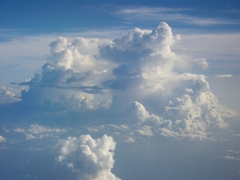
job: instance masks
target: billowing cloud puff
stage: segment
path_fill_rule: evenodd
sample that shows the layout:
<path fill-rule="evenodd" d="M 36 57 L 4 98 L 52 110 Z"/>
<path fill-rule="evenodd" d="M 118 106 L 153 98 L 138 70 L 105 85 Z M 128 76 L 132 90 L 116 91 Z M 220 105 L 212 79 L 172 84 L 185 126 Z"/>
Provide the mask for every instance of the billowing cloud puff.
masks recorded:
<path fill-rule="evenodd" d="M 122 36 L 121 38 L 110 41 L 100 46 L 100 53 L 102 57 L 110 61 L 117 63 L 119 65 L 113 69 L 113 73 L 116 79 L 109 82 L 111 87 L 117 89 L 122 89 L 137 88 L 143 85 L 143 80 L 147 78 L 153 74 L 158 75 L 164 74 L 171 71 L 173 67 L 173 62 L 175 54 L 171 52 L 171 47 L 175 41 L 170 28 L 166 23 L 161 23 L 157 28 L 152 31 L 146 30 L 142 30 L 137 28 Z"/>
<path fill-rule="evenodd" d="M 152 92 L 151 95 L 147 96 L 143 98 L 139 98 L 146 106 L 138 102 L 133 102 L 133 109 L 135 113 L 138 120 L 143 124 L 152 124 L 154 123 L 153 127 L 158 127 L 161 135 L 182 138 L 180 137 L 198 138 L 203 139 L 207 137 L 206 133 L 208 128 L 216 127 L 225 128 L 229 125 L 222 118 L 230 117 L 235 115 L 235 113 L 227 108 L 220 105 L 217 99 L 210 90 L 209 85 L 205 79 L 205 77 L 201 75 L 187 74 L 182 74 L 180 75 L 172 75 L 164 84 L 163 88 L 167 90 L 160 92 Z M 149 113 L 150 110 L 153 113 Z M 154 99 L 149 99 L 150 98 L 156 98 Z M 153 93 L 155 95 L 152 97 Z"/>
<path fill-rule="evenodd" d="M 113 167 L 114 163 L 114 157 L 113 159 L 114 154 L 113 152 L 116 146 L 116 143 L 111 136 L 104 135 L 101 139 L 94 139 L 89 135 L 83 135 L 78 138 L 74 137 L 69 137 L 64 140 L 60 140 L 59 146 L 60 148 L 60 153 L 57 159 L 57 162 L 66 164 L 68 168 L 72 170 L 72 171 L 78 175 L 78 179 L 85 180 L 120 180 L 110 171 Z"/>
<path fill-rule="evenodd" d="M 113 73 L 116 79 L 109 82 L 111 87 L 118 89 L 122 89 L 137 88 L 147 85 L 149 80 L 152 81 L 168 75 L 174 71 L 179 71 L 194 66 L 199 66 L 203 68 L 206 68 L 208 64 L 204 58 L 196 59 L 189 59 L 189 57 L 181 55 L 178 55 L 171 50 L 171 47 L 180 39 L 180 35 L 173 36 L 171 29 L 166 23 L 162 23 L 156 28 L 151 31 L 147 30 L 142 30 L 137 28 L 122 36 L 121 38 L 110 41 L 100 46 L 100 55 L 104 58 L 110 61 L 118 64 L 118 66 L 113 69 Z"/>
<path fill-rule="evenodd" d="M 224 119 L 235 115 L 235 113 L 227 108 L 220 105 L 216 97 L 211 91 L 209 84 L 204 75 L 189 73 L 193 70 L 200 67 L 206 69 L 208 64 L 204 58 L 192 58 L 186 55 L 174 52 L 172 47 L 181 39 L 179 35 L 174 36 L 169 25 L 165 23 L 161 23 L 158 27 L 152 30 L 143 30 L 136 28 L 120 37 L 103 43 L 98 39 L 94 39 L 78 38 L 71 40 L 61 37 L 50 44 L 50 54 L 48 57 L 48 62 L 42 68 L 42 73 L 36 74 L 30 81 L 20 84 L 29 86 L 29 90 L 22 91 L 21 96 L 22 101 L 18 103 L 19 107 L 26 107 L 47 110 L 45 111 L 77 112 L 83 115 L 90 112 L 92 119 L 99 119 L 99 123 L 112 123 L 111 129 L 115 122 L 118 128 L 122 124 L 127 124 L 130 128 L 121 130 L 134 132 L 137 134 L 148 136 L 160 135 L 178 138 L 204 139 L 208 137 L 210 130 L 217 128 L 227 128 L 228 124 Z M 89 127 L 92 131 L 94 128 Z M 93 118 L 96 114 L 97 118 Z M 128 141 L 133 142 L 134 139 Z M 30 139 L 34 137 L 29 136 Z"/>
<path fill-rule="evenodd" d="M 46 107 L 50 106 L 62 109 L 76 107 L 74 108 L 93 109 L 99 106 L 104 107 L 108 107 L 112 99 L 108 97 L 107 90 L 102 85 L 102 81 L 105 81 L 110 76 L 109 69 L 112 66 L 106 65 L 106 62 L 96 59 L 98 52 L 98 39 L 93 39 L 77 38 L 72 41 L 62 37 L 59 37 L 58 39 L 50 44 L 51 49 L 48 58 L 49 62 L 42 66 L 42 73 L 36 73 L 32 79 L 27 82 L 20 83 L 23 85 L 27 85 L 31 88 L 28 90 L 22 90 L 21 100 L 20 105 L 35 107 L 39 108 L 39 105 Z"/>

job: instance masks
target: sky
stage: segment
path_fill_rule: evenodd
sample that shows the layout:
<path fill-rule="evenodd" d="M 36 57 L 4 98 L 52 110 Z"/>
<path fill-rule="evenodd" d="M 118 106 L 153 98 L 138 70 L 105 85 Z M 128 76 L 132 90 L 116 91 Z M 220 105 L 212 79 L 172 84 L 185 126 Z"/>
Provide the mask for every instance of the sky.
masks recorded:
<path fill-rule="evenodd" d="M 32 0 L 0 0 L 0 179 L 4 179 L 115 180 L 142 180 L 169 179 L 173 180 L 200 179 L 236 180 L 240 178 L 240 123 L 239 119 L 240 105 L 240 58 L 240 2 L 232 0 L 204 0 L 200 1 L 182 0 L 115 1 L 105 0 L 101 1 L 53 0 L 44 1 Z"/>

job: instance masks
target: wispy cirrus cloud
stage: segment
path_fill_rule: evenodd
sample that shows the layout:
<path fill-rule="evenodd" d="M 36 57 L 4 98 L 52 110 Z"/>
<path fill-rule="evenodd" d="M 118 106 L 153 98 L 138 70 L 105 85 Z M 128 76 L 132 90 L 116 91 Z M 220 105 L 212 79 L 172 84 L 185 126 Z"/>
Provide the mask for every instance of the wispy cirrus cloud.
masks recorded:
<path fill-rule="evenodd" d="M 223 74 L 221 75 L 216 75 L 217 78 L 226 78 L 233 77 L 233 75 L 231 74 Z"/>
<path fill-rule="evenodd" d="M 129 21 L 140 20 L 140 21 L 145 20 L 152 20 L 157 21 L 161 20 L 162 21 L 173 22 L 202 26 L 217 25 L 230 24 L 239 24 L 239 22 L 237 21 L 221 18 L 204 18 L 196 16 L 190 15 L 191 14 L 186 12 L 190 12 L 195 10 L 194 9 L 188 8 L 174 8 L 154 7 L 150 7 L 141 6 L 137 7 L 125 7 L 117 9 L 113 14 L 119 17 Z"/>

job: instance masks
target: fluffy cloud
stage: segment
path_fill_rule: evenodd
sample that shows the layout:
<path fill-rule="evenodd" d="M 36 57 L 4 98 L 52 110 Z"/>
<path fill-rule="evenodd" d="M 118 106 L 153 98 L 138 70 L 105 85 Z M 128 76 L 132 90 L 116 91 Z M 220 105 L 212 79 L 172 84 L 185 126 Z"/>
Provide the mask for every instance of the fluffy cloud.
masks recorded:
<path fill-rule="evenodd" d="M 166 77 L 164 84 L 162 86 L 164 90 L 160 90 L 147 94 L 146 92 L 144 97 L 137 97 L 142 103 L 134 102 L 132 108 L 140 126 L 149 125 L 159 130 L 161 135 L 179 138 L 183 137 L 204 139 L 207 138 L 208 129 L 212 129 L 214 127 L 225 128 L 229 126 L 224 120 L 224 118 L 235 116 L 236 113 L 227 108 L 220 105 L 217 99 L 210 90 L 209 85 L 204 76 L 191 74 L 180 74 L 176 75 L 171 75 L 170 77 Z M 150 89 L 153 91 L 154 88 Z"/>
<path fill-rule="evenodd" d="M 31 124 L 29 128 L 24 129 L 22 128 L 18 128 L 14 129 L 14 132 L 18 133 L 22 133 L 25 134 L 27 140 L 38 139 L 40 139 L 48 137 L 55 137 L 56 134 L 58 134 L 66 132 L 66 130 L 64 129 L 54 128 L 50 128 L 36 124 Z"/>
<path fill-rule="evenodd" d="M 28 90 L 23 90 L 21 94 L 21 99 L 20 106 L 29 106 L 39 108 L 39 106 L 47 108 L 50 106 L 58 109 L 73 108 L 71 107 L 86 109 L 93 109 L 99 106 L 104 107 L 108 107 L 111 99 L 102 85 L 102 81 L 108 79 L 109 73 L 109 63 L 106 67 L 106 63 L 96 58 L 98 51 L 98 39 L 93 39 L 77 38 L 72 41 L 62 37 L 59 37 L 58 39 L 50 44 L 51 49 L 48 58 L 49 62 L 42 66 L 42 73 L 36 73 L 32 79 L 26 82 L 21 83 L 20 85 L 27 85 L 31 88 Z"/>
<path fill-rule="evenodd" d="M 68 168 L 78 175 L 78 179 L 91 180 L 101 180 L 105 179 L 112 180 L 119 180 L 111 171 L 113 167 L 114 163 L 114 159 L 113 158 L 114 154 L 113 152 L 116 146 L 116 143 L 111 136 L 104 135 L 101 139 L 94 139 L 89 135 L 83 135 L 78 138 L 74 137 L 69 137 L 64 140 L 60 140 L 59 146 L 60 148 L 60 153 L 57 159 L 57 162 L 66 164 Z"/>
<path fill-rule="evenodd" d="M 106 127 L 120 131 L 130 131 L 143 135 L 149 136 L 160 135 L 178 138 L 205 139 L 211 134 L 209 132 L 218 128 L 227 128 L 228 124 L 225 119 L 237 115 L 233 111 L 219 104 L 217 98 L 212 92 L 205 76 L 200 74 L 186 73 L 196 69 L 207 68 L 208 64 L 205 58 L 194 58 L 172 50 L 180 39 L 180 35 L 173 35 L 171 28 L 167 23 L 161 23 L 158 27 L 152 30 L 144 30 L 137 28 L 125 34 L 121 37 L 103 43 L 98 39 L 76 38 L 72 40 L 61 37 L 54 41 L 50 45 L 50 53 L 48 57 L 48 62 L 42 68 L 42 73 L 36 74 L 31 80 L 20 84 L 29 86 L 29 90 L 23 90 L 21 94 L 22 101 L 17 103 L 18 107 L 32 110 L 34 109 L 48 111 L 71 112 L 78 112 L 83 116 L 90 113 L 93 120 L 98 119 Z M 28 140 L 36 138 L 35 134 L 29 131 L 25 133 Z M 99 128 L 93 128 L 89 127 L 89 130 L 97 132 Z M 122 126 L 124 123 L 127 128 Z M 88 117 L 85 121 L 89 121 Z"/>
<path fill-rule="evenodd" d="M 171 72 L 174 66 L 175 54 L 171 51 L 171 47 L 174 43 L 178 36 L 174 37 L 169 26 L 165 23 L 161 23 L 157 28 L 151 31 L 147 30 L 142 30 L 137 28 L 122 36 L 121 38 L 110 41 L 100 46 L 100 53 L 102 57 L 110 61 L 118 64 L 118 66 L 113 69 L 113 73 L 116 79 L 109 83 L 110 87 L 118 89 L 123 89 L 136 88 L 144 85 L 144 79 L 146 79 L 150 76 L 156 75 L 160 76 L 167 73 Z"/>

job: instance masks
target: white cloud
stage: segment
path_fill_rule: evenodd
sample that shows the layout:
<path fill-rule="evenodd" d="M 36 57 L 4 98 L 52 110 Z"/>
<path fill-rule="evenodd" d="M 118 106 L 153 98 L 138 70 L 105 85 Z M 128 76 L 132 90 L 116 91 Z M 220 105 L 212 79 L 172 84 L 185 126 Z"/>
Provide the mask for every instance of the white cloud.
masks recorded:
<path fill-rule="evenodd" d="M 18 128 L 14 129 L 15 132 L 20 133 L 24 133 L 25 131 L 26 130 L 21 128 Z"/>
<path fill-rule="evenodd" d="M 49 63 L 46 63 L 42 68 L 42 73 L 36 73 L 34 77 L 27 82 L 20 83 L 23 85 L 27 85 L 30 87 L 29 92 L 23 91 L 21 97 L 23 101 L 19 104 L 29 103 L 34 95 L 36 100 L 31 102 L 31 106 L 39 105 L 60 107 L 65 108 L 70 108 L 74 106 L 77 108 L 88 109 L 93 109 L 99 106 L 108 108 L 112 100 L 107 97 L 109 96 L 105 91 L 104 87 L 102 87 L 102 81 L 108 79 L 111 72 L 111 67 L 99 59 L 97 61 L 96 57 L 98 53 L 98 46 L 99 42 L 98 39 L 75 38 L 75 39 L 71 41 L 60 36 L 58 39 L 50 44 L 51 49 L 48 58 Z M 39 96 L 42 98 L 37 99 Z"/>
<path fill-rule="evenodd" d="M 18 107 L 28 107 L 50 111 L 78 112 L 82 115 L 91 114 L 92 116 L 91 120 L 108 118 L 108 121 L 101 121 L 111 124 L 110 126 L 103 124 L 103 126 L 108 128 L 123 131 L 134 131 L 147 136 L 160 135 L 178 138 L 203 139 L 208 138 L 210 129 L 223 128 L 228 128 L 228 123 L 223 119 L 237 115 L 233 111 L 220 105 L 216 97 L 212 92 L 205 76 L 191 73 L 185 73 L 194 69 L 207 68 L 208 64 L 205 58 L 192 58 L 182 52 L 175 52 L 173 48 L 180 40 L 179 35 L 173 35 L 171 28 L 168 24 L 163 22 L 156 28 L 152 30 L 144 30 L 137 28 L 125 34 L 121 37 L 102 43 L 99 39 L 77 38 L 70 40 L 66 38 L 60 37 L 55 41 L 50 44 L 51 49 L 48 58 L 49 63 L 46 63 L 42 68 L 42 73 L 36 74 L 30 81 L 20 84 L 29 86 L 29 91 L 22 91 L 21 97 L 22 101 L 18 103 Z M 25 133 L 29 134 L 26 139 L 40 138 L 51 136 L 51 133 L 58 133 L 36 125 L 32 125 Z M 96 133 L 100 129 L 88 127 L 88 130 Z M 87 123 L 90 119 L 86 119 Z"/>
<path fill-rule="evenodd" d="M 6 142 L 6 138 L 4 138 L 4 137 L 0 135 L 0 143 Z"/>
<path fill-rule="evenodd" d="M 234 160 L 235 158 L 231 156 L 224 156 L 225 159 Z"/>
<path fill-rule="evenodd" d="M 185 12 L 192 11 L 194 11 L 194 9 L 174 8 L 152 7 L 148 7 L 141 6 L 137 7 L 126 7 L 118 8 L 118 10 L 114 11 L 113 14 L 117 15 L 117 16 L 129 21 L 137 21 L 135 20 L 141 21 L 145 20 L 149 21 L 151 20 L 158 21 L 160 20 L 170 22 L 180 22 L 186 24 L 191 24 L 201 26 L 213 25 L 224 24 L 239 24 L 239 22 L 227 19 L 215 18 L 203 18 L 195 16 L 189 15 Z"/>
<path fill-rule="evenodd" d="M 18 133 L 22 133 L 25 134 L 27 140 L 38 139 L 40 139 L 50 137 L 54 137 L 58 134 L 68 132 L 64 129 L 54 128 L 50 128 L 36 124 L 31 124 L 29 128 L 17 128 L 13 130 Z"/>
<path fill-rule="evenodd" d="M 240 160 L 239 153 L 240 155 L 240 150 L 234 150 L 231 149 L 226 151 L 227 153 L 228 154 L 224 156 L 225 159 L 232 160 L 238 160 L 236 161 Z"/>
<path fill-rule="evenodd" d="M 57 162 L 65 164 L 70 169 L 78 175 L 78 179 L 89 180 L 101 180 L 106 179 L 111 180 L 115 180 L 119 179 L 111 171 L 114 164 L 113 152 L 116 146 L 116 143 L 111 136 L 104 135 L 101 139 L 94 139 L 89 135 L 83 135 L 78 138 L 74 137 L 69 137 L 64 140 L 60 140 L 59 147 L 60 145 L 60 153 L 57 159 Z"/>
<path fill-rule="evenodd" d="M 135 141 L 133 138 L 129 137 L 125 140 L 125 142 L 130 143 L 134 143 Z"/>
<path fill-rule="evenodd" d="M 169 136 L 179 138 L 187 137 L 193 139 L 203 139 L 207 138 L 208 133 L 208 129 L 212 129 L 210 128 L 216 126 L 220 128 L 227 128 L 228 125 L 223 119 L 227 117 L 236 116 L 235 112 L 232 111 L 227 108 L 220 105 L 217 99 L 210 90 L 209 85 L 205 79 L 205 77 L 201 75 L 185 74 L 174 76 L 168 78 L 168 82 L 164 84 L 167 88 L 169 84 L 171 85 L 170 89 L 166 89 L 167 92 L 156 93 L 153 97 L 160 97 L 162 93 L 166 95 L 160 98 L 154 99 L 149 99 L 149 95 L 145 94 L 146 99 L 142 98 L 141 101 L 147 106 L 149 110 L 157 112 L 154 114 L 150 113 L 143 105 L 137 102 L 134 102 L 133 109 L 137 118 L 142 124 L 146 124 L 150 125 L 155 128 L 159 128 L 160 134 L 165 136 Z M 157 106 L 159 110 L 154 110 L 153 106 Z M 165 101 L 160 101 L 160 99 Z M 169 92 L 174 91 L 171 93 Z"/>
<path fill-rule="evenodd" d="M 29 132 L 33 134 L 37 134 L 50 133 L 59 133 L 66 132 L 66 130 L 64 129 L 53 128 L 49 128 L 36 124 L 32 124 L 28 130 L 28 132 Z"/>
<path fill-rule="evenodd" d="M 231 160 L 240 160 L 240 157 L 236 157 L 227 155 L 223 157 L 226 159 Z"/>
<path fill-rule="evenodd" d="M 142 127 L 137 130 L 138 133 L 145 136 L 153 136 L 154 135 L 151 129 L 153 129 L 149 126 L 146 126 L 146 125 Z"/>
<path fill-rule="evenodd" d="M 116 80 L 108 81 L 110 87 L 117 89 L 124 89 L 144 87 L 148 86 L 148 84 L 152 84 L 156 83 L 157 78 L 161 80 L 159 77 L 171 76 L 172 71 L 183 71 L 193 66 L 205 68 L 207 67 L 207 63 L 205 59 L 195 59 L 193 60 L 189 57 L 181 55 L 174 53 L 171 49 L 174 44 L 179 40 L 179 36 L 175 36 L 173 35 L 170 27 L 166 23 L 162 23 L 156 28 L 151 31 L 147 30 L 143 30 L 136 28 L 128 33 L 123 35 L 121 38 L 118 38 L 108 42 L 100 46 L 100 53 L 101 57 L 118 64 L 118 66 L 112 70 Z"/>
<path fill-rule="evenodd" d="M 9 87 L 1 86 L 0 89 L 0 104 L 4 104 L 17 102 L 20 101 L 20 92 L 19 90 L 15 90 Z"/>
<path fill-rule="evenodd" d="M 26 133 L 26 140 L 29 140 L 36 139 L 36 137 L 34 135 Z"/>
<path fill-rule="evenodd" d="M 110 124 L 110 128 L 111 127 L 121 130 L 128 130 L 129 128 L 129 126 L 125 124 L 122 124 L 118 126 L 113 124 Z"/>
<path fill-rule="evenodd" d="M 231 74 L 224 74 L 222 75 L 216 75 L 217 78 L 226 78 L 233 77 L 233 75 Z"/>

